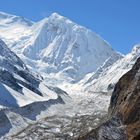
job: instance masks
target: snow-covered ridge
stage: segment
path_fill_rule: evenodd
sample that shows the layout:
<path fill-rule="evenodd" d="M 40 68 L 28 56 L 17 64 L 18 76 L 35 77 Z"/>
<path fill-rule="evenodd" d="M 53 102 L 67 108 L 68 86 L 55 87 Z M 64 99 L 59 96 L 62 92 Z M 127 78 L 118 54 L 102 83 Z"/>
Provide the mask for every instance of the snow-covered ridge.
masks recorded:
<path fill-rule="evenodd" d="M 84 79 L 82 84 L 87 88 L 84 89 L 88 90 L 93 91 L 105 91 L 105 92 L 111 89 L 112 90 L 115 85 L 121 77 L 123 75 L 130 70 L 135 63 L 138 57 L 140 57 L 140 44 L 136 44 L 138 45 L 135 45 L 130 53 L 125 56 L 124 57 L 113 64 L 106 68 L 100 73 L 98 71 L 94 73 L 93 74 L 89 79 Z M 98 77 L 95 76 L 98 74 Z"/>
<path fill-rule="evenodd" d="M 100 37 L 91 31 L 83 27 L 56 13 L 54 13 L 47 18 L 46 18 L 36 23 L 33 23 L 32 26 L 26 26 L 22 23 L 17 25 L 16 23 L 12 24 L 6 24 L 6 27 L 0 27 L 0 35 L 6 42 L 11 49 L 19 55 L 22 60 L 33 69 L 37 69 L 39 72 L 43 72 L 47 77 L 52 77 L 58 81 L 76 82 L 80 80 L 87 74 L 96 71 L 98 67 L 102 65 L 109 57 L 113 57 L 117 59 L 116 60 L 120 58 L 119 54 L 112 49 L 109 44 Z M 5 30 L 9 30 L 8 34 L 2 32 Z"/>
<path fill-rule="evenodd" d="M 3 13 L 5 12 L 0 12 L 0 21 L 1 19 L 0 24 L 2 23 L 6 25 L 7 24 L 12 24 L 16 23 L 17 25 L 17 23 L 22 24 L 29 26 L 30 26 L 34 23 L 33 22 L 25 18 L 20 16 L 16 16 L 11 14 Z"/>

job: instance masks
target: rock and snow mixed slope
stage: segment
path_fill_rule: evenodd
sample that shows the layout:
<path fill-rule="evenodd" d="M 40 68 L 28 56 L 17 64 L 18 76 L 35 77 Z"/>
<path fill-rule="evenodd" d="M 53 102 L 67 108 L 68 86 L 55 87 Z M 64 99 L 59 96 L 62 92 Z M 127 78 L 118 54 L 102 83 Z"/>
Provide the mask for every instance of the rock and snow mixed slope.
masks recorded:
<path fill-rule="evenodd" d="M 57 99 L 58 97 L 57 93 L 53 91 L 53 88 L 51 89 L 43 84 L 42 81 L 41 76 L 31 73 L 21 59 L 14 54 L 6 45 L 1 39 L 0 41 L 0 104 L 3 108 L 3 106 L 12 107 L 22 106 L 30 103 L 36 101 L 40 101 L 52 99 Z"/>
<path fill-rule="evenodd" d="M 70 101 L 70 97 L 67 94 L 67 93 L 56 87 L 49 86 L 45 85 L 42 81 L 42 77 L 30 71 L 19 57 L 12 52 L 2 40 L 0 40 L 0 94 L 0 139 L 9 139 L 9 135 L 11 135 L 22 130 L 46 115 L 48 110 L 52 105 L 65 104 L 65 101 Z M 7 137 L 5 135 L 9 134 Z M 43 114 L 42 116 L 42 112 L 44 112 Z M 11 136 L 10 139 L 12 139 Z"/>
<path fill-rule="evenodd" d="M 34 69 L 38 69 L 39 72 L 43 72 L 48 75 L 48 78 L 54 79 L 60 81 L 65 81 L 76 82 L 82 79 L 85 75 L 94 71 L 103 64 L 105 60 L 115 59 L 114 61 L 110 61 L 110 64 L 119 59 L 121 55 L 117 53 L 111 48 L 109 44 L 97 35 L 91 31 L 81 26 L 80 26 L 66 18 L 61 16 L 56 13 L 53 14 L 49 17 L 44 19 L 39 22 L 35 23 L 29 21 L 23 18 L 5 14 L 6 13 L 1 13 L 0 30 L 0 37 L 4 39 L 8 44 L 10 48 L 24 60 L 27 65 Z"/>

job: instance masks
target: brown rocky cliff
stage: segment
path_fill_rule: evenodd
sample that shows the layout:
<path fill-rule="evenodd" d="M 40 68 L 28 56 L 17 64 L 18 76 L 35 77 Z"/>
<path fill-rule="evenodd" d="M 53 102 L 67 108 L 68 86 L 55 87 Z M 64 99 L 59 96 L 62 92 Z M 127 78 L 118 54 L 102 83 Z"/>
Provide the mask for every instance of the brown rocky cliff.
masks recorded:
<path fill-rule="evenodd" d="M 116 85 L 111 98 L 109 110 L 108 115 L 108 120 L 107 120 L 101 125 L 96 129 L 91 131 L 90 133 L 85 136 L 80 138 L 80 140 L 140 140 L 140 59 L 139 57 L 137 61 L 135 64 L 132 69 L 123 76 L 122 77 Z"/>
<path fill-rule="evenodd" d="M 118 115 L 120 118 L 122 122 L 126 127 L 126 133 L 128 137 L 129 140 L 140 140 L 140 59 L 139 57 L 137 61 L 135 64 L 132 69 L 121 78 L 115 87 L 113 94 L 111 98 L 111 101 L 109 109 L 109 113 L 110 117 L 116 115 Z"/>

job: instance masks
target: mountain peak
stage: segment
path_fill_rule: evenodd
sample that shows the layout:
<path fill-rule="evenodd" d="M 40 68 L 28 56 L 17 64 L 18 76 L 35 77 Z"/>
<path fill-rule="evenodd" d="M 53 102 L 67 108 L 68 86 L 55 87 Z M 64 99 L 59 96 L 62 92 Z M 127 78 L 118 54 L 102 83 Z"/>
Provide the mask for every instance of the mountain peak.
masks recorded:
<path fill-rule="evenodd" d="M 50 17 L 63 18 L 65 18 L 63 16 L 55 12 L 51 14 Z"/>
<path fill-rule="evenodd" d="M 52 13 L 47 19 L 48 21 L 48 18 L 50 22 L 51 21 L 53 23 L 66 24 L 76 25 L 75 24 L 77 23 L 75 23 L 69 19 L 57 13 Z"/>
<path fill-rule="evenodd" d="M 62 16 L 57 13 L 52 13 L 49 17 L 42 20 L 36 23 L 25 31 L 26 28 L 21 28 L 21 33 L 18 32 L 17 38 L 20 36 L 19 41 L 17 40 L 16 46 L 14 41 L 12 46 L 14 51 L 23 56 L 23 55 L 28 58 L 28 61 L 35 60 L 33 61 L 38 61 L 36 65 L 33 64 L 34 68 L 37 68 L 41 72 L 48 74 L 57 75 L 63 79 L 61 80 L 74 81 L 78 81 L 82 79 L 86 74 L 94 71 L 103 64 L 105 60 L 112 56 L 118 56 L 118 53 L 114 52 L 111 48 L 109 44 L 100 37 L 91 31 L 82 26 L 79 25 L 65 17 Z M 14 23 L 23 25 L 24 22 L 21 22 L 15 15 L 15 19 L 11 18 L 8 18 L 8 22 L 6 19 L 6 23 L 15 34 L 14 28 L 11 28 L 11 23 Z M 7 41 L 7 35 L 4 36 L 2 31 L 0 35 Z M 14 38 L 9 40 L 14 40 L 15 36 L 12 35 L 9 37 Z M 24 46 L 21 52 L 21 44 Z M 20 25 L 17 29 L 19 30 Z M 39 65 L 42 63 L 43 65 Z"/>

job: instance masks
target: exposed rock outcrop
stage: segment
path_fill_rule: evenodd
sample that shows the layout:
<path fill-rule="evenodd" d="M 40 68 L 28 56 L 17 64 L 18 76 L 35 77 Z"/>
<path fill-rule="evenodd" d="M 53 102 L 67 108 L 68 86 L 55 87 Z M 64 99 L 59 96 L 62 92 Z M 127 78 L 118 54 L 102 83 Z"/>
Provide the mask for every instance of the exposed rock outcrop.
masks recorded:
<path fill-rule="evenodd" d="M 135 64 L 132 69 L 121 78 L 117 84 L 112 95 L 111 100 L 109 111 L 109 115 L 111 116 L 118 115 L 122 122 L 126 127 L 125 126 L 126 133 L 128 137 L 129 140 L 139 140 L 140 138 L 140 59 L 139 57 L 137 61 Z"/>
<path fill-rule="evenodd" d="M 108 115 L 108 119 L 101 125 L 96 129 L 92 131 L 87 135 L 79 139 L 82 140 L 140 140 L 140 59 L 139 57 L 137 61 L 135 64 L 132 69 L 123 76 L 116 85 L 111 98 L 109 110 Z"/>

